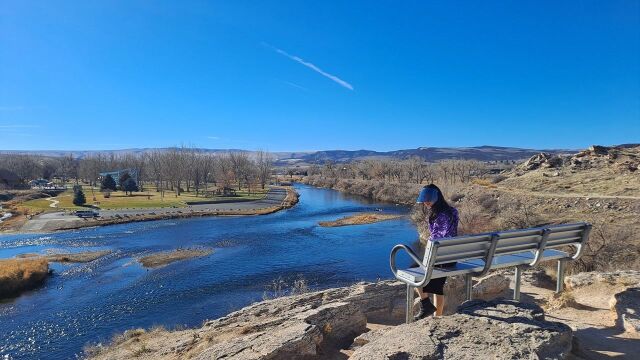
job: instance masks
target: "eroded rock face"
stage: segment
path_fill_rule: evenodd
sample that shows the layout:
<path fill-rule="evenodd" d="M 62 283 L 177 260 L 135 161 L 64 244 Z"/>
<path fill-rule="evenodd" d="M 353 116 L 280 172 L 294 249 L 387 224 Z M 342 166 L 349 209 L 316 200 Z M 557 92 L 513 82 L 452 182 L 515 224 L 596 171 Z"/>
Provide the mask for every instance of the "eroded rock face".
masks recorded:
<path fill-rule="evenodd" d="M 178 331 L 140 331 L 134 336 L 123 336 L 109 347 L 96 349 L 90 354 L 92 358 L 107 359 L 213 359 L 265 360 L 270 359 L 331 359 L 345 357 L 338 351 L 349 348 L 361 350 L 368 346 L 389 346 L 389 352 L 401 343 L 400 338 L 406 334 L 411 353 L 428 358 L 438 358 L 445 350 L 440 346 L 434 346 L 428 334 L 456 349 L 452 356 L 462 354 L 463 342 L 468 341 L 475 346 L 468 357 L 481 358 L 499 344 L 518 343 L 515 350 L 508 353 L 519 359 L 530 354 L 545 354 L 547 347 L 552 354 L 564 353 L 558 347 L 565 333 L 563 327 L 554 333 L 545 321 L 539 308 L 498 301 L 486 303 L 477 301 L 463 307 L 462 313 L 419 322 L 432 327 L 429 334 L 398 331 L 405 326 L 384 328 L 366 332 L 368 323 L 393 325 L 403 323 L 406 285 L 395 281 L 383 281 L 376 283 L 361 283 L 349 287 L 332 289 L 257 303 L 216 320 L 206 322 L 201 328 Z M 509 286 L 508 278 L 499 273 L 479 280 L 474 286 L 474 296 L 492 298 Z M 448 286 L 448 298 L 455 299 L 463 294 L 462 279 L 452 278 Z M 389 338 L 392 342 L 385 345 L 379 345 Z M 507 334 L 511 332 L 521 332 L 512 337 Z M 501 331 L 499 336 L 495 336 L 495 331 Z"/>
<path fill-rule="evenodd" d="M 476 300 L 463 304 L 455 315 L 424 319 L 410 324 L 404 324 L 391 329 L 356 350 L 350 359 L 360 360 L 391 359 L 478 359 L 482 358 L 503 359 L 565 359 L 571 350 L 572 330 L 565 324 L 545 321 L 542 309 L 536 305 L 519 303 L 507 300 L 499 300 L 487 301 Z"/>
<path fill-rule="evenodd" d="M 637 333 L 640 332 L 640 287 L 632 287 L 614 295 L 610 304 L 612 310 L 616 312 L 618 326 L 622 328 L 626 331 Z"/>
<path fill-rule="evenodd" d="M 640 271 L 630 270 L 625 271 L 605 272 L 585 272 L 570 276 L 565 278 L 565 286 L 569 289 L 573 289 L 599 283 L 606 283 L 612 285 L 623 285 L 627 286 L 634 285 L 640 285 Z"/>

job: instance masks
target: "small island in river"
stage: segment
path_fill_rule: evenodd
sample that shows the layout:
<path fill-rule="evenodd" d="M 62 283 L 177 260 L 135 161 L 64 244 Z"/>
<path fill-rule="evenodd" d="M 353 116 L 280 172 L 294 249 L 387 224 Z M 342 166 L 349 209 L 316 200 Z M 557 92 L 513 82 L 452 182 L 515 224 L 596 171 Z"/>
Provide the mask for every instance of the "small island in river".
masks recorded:
<path fill-rule="evenodd" d="M 319 222 L 319 225 L 323 227 L 335 227 L 353 225 L 357 225 L 370 224 L 383 221 L 395 219 L 402 217 L 402 215 L 392 214 L 366 213 L 363 213 L 344 217 L 333 221 L 325 221 Z"/>
<path fill-rule="evenodd" d="M 171 263 L 191 258 L 207 256 L 214 252 L 212 249 L 178 249 L 169 251 L 155 253 L 139 258 L 139 262 L 146 268 L 154 268 L 164 266 Z"/>

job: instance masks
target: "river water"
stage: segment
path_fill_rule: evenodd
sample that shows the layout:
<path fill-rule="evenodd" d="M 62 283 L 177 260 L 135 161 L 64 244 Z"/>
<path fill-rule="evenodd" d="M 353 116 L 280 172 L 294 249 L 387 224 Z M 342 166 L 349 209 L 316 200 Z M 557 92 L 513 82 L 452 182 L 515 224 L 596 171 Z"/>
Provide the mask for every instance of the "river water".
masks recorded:
<path fill-rule="evenodd" d="M 296 185 L 301 200 L 295 207 L 271 215 L 246 217 L 213 217 L 134 223 L 48 234 L 0 235 L 0 259 L 23 253 L 42 253 L 46 251 L 75 252 L 108 249 L 113 251 L 110 255 L 90 263 L 69 265 L 53 264 L 54 273 L 42 287 L 0 304 L 0 359 L 70 359 L 79 357 L 85 344 L 106 343 L 116 334 L 132 328 L 160 325 L 170 328 L 200 326 L 204 320 L 222 316 L 274 293 L 274 283 L 290 284 L 303 278 L 312 290 L 347 285 L 357 282 L 391 278 L 388 262 L 390 248 L 397 243 L 412 243 L 418 236 L 408 217 L 374 224 L 333 228 L 321 228 L 316 223 L 360 212 L 382 209 L 384 213 L 408 214 L 407 207 L 372 202 L 363 198 L 346 196 L 336 191 Z M 142 255 L 182 247 L 206 247 L 215 249 L 211 256 L 173 263 L 161 268 L 146 270 L 135 259 Z"/>

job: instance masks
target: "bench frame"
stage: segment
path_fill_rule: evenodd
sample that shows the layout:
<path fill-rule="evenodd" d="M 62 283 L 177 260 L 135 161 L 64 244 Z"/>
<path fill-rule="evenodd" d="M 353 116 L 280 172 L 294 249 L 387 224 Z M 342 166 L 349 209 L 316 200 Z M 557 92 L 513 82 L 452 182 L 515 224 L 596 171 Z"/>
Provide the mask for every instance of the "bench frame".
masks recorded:
<path fill-rule="evenodd" d="M 433 240 L 429 240 L 426 246 L 424 259 L 420 260 L 418 255 L 409 246 L 402 244 L 395 245 L 390 254 L 390 264 L 391 270 L 395 277 L 407 285 L 406 304 L 406 322 L 410 323 L 413 319 L 413 306 L 415 293 L 414 288 L 422 287 L 431 280 L 432 275 L 438 254 L 438 250 L 443 243 L 450 240 L 461 240 L 468 236 L 489 238 L 489 246 L 482 258 L 476 256 L 472 259 L 484 261 L 484 266 L 481 271 L 471 271 L 463 273 L 465 285 L 465 297 L 467 301 L 472 299 L 472 289 L 473 277 L 483 276 L 491 270 L 499 241 L 503 235 L 509 234 L 515 239 L 519 235 L 513 236 L 514 231 L 504 231 L 491 233 L 463 236 Z M 503 267 L 515 267 L 515 283 L 513 291 L 513 300 L 520 301 L 521 276 L 524 269 L 535 266 L 545 260 L 544 253 L 550 236 L 553 230 L 563 227 L 578 227 L 578 231 L 582 231 L 580 240 L 558 246 L 576 246 L 575 254 L 557 259 L 557 276 L 556 293 L 560 293 L 563 289 L 566 262 L 577 260 L 582 254 L 584 250 L 584 245 L 588 239 L 592 226 L 588 223 L 573 223 L 545 227 L 514 230 L 535 235 L 522 235 L 523 237 L 539 236 L 539 241 L 536 241 L 536 249 L 525 250 L 514 254 L 526 254 L 530 255 L 535 251 L 532 262 Z M 400 276 L 396 263 L 396 256 L 401 250 L 405 251 L 408 255 L 424 273 L 424 277 L 418 281 Z M 460 262 L 466 260 L 464 255 L 454 261 Z M 464 244 L 472 244 L 475 242 L 471 241 Z"/>

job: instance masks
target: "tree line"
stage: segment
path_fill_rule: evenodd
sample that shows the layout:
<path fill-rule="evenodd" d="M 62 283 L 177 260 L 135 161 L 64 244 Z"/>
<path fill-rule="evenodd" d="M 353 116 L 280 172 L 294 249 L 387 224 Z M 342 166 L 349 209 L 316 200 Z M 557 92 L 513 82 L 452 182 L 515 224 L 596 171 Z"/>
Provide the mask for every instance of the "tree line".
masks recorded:
<path fill-rule="evenodd" d="M 473 178 L 485 178 L 494 171 L 509 166 L 504 164 L 489 165 L 488 163 L 472 160 L 444 160 L 437 162 L 427 162 L 418 156 L 405 159 L 371 159 L 346 163 L 336 163 L 328 161 L 323 165 L 312 165 L 306 170 L 306 174 L 329 178 L 371 180 L 377 180 L 389 183 L 410 183 L 417 184 L 438 182 L 451 184 L 461 182 L 468 182 Z"/>
<path fill-rule="evenodd" d="M 24 181 L 41 178 L 50 180 L 55 179 L 63 183 L 73 181 L 76 185 L 83 181 L 91 186 L 100 186 L 100 173 L 126 169 L 137 169 L 139 187 L 142 192 L 145 186 L 152 184 L 158 192 L 172 191 L 177 195 L 184 191 L 200 193 L 209 191 L 211 184 L 217 188 L 245 188 L 250 192 L 259 187 L 263 189 L 269 183 L 273 167 L 273 156 L 267 151 L 211 153 L 195 148 L 182 146 L 142 153 L 95 153 L 78 159 L 70 154 L 60 157 L 51 157 L 30 155 L 8 154 L 0 154 L 0 167 L 11 171 Z"/>

